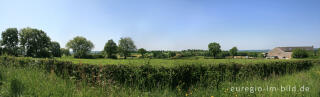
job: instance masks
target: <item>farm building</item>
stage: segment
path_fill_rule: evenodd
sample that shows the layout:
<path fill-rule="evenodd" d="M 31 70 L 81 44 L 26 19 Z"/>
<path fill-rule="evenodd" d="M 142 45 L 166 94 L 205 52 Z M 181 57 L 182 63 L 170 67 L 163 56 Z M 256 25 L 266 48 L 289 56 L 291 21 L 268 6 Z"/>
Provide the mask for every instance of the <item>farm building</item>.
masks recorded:
<path fill-rule="evenodd" d="M 295 49 L 302 49 L 310 51 L 310 50 L 314 50 L 313 46 L 303 46 L 299 47 L 277 47 L 268 52 L 267 57 L 267 58 L 271 58 L 286 59 L 290 59 L 292 58 L 291 54 L 292 56 L 292 51 Z"/>

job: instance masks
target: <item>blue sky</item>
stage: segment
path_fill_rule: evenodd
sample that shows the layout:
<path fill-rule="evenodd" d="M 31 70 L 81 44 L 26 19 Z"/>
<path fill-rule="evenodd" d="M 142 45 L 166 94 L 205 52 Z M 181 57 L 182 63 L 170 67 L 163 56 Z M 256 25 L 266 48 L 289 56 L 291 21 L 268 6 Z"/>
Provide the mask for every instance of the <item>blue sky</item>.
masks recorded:
<path fill-rule="evenodd" d="M 271 49 L 278 46 L 309 46 L 314 45 L 316 48 L 320 46 L 320 0 L 0 0 L 0 31 L 4 31 L 6 28 L 13 27 L 20 29 L 26 27 L 30 27 L 42 29 L 50 36 L 53 41 L 58 41 L 63 48 L 70 39 L 76 36 L 83 36 L 92 41 L 95 46 L 94 50 L 102 50 L 104 45 L 107 40 L 112 39 L 117 42 L 122 37 L 131 37 L 138 48 L 145 48 L 148 50 L 172 50 L 195 49 L 206 49 L 209 42 L 219 42 L 223 49 L 227 50 L 236 45 L 240 49 L 244 50 L 253 49 Z"/>

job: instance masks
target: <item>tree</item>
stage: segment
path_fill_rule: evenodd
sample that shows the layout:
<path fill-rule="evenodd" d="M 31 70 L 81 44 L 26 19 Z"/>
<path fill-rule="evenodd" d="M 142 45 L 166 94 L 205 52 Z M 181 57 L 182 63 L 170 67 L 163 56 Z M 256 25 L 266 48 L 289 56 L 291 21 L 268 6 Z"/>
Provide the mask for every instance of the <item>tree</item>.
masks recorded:
<path fill-rule="evenodd" d="M 60 44 L 57 42 L 51 42 L 51 45 L 50 50 L 51 54 L 55 57 L 61 57 Z"/>
<path fill-rule="evenodd" d="M 213 42 L 212 44 L 211 42 L 208 46 L 209 50 L 209 54 L 215 58 L 216 58 L 216 57 L 221 51 L 220 47 L 221 49 L 221 47 L 219 43 Z"/>
<path fill-rule="evenodd" d="M 1 45 L 4 46 L 5 53 L 9 54 L 10 55 L 15 55 L 16 57 L 17 53 L 18 45 L 19 41 L 18 36 L 18 32 L 17 28 L 10 28 L 6 29 L 6 31 L 2 32 L 2 40 Z"/>
<path fill-rule="evenodd" d="M 147 53 L 147 52 L 144 48 L 140 48 L 139 50 L 138 48 L 138 53 L 140 53 L 143 58 L 145 57 L 145 53 Z"/>
<path fill-rule="evenodd" d="M 230 54 L 231 54 L 232 58 L 237 55 L 238 50 L 237 47 L 233 47 L 233 48 L 229 50 Z"/>
<path fill-rule="evenodd" d="M 20 38 L 20 41 L 21 47 L 25 56 L 36 57 L 50 57 L 49 47 L 51 46 L 50 38 L 47 35 L 44 31 L 27 27 L 29 28 L 23 28 L 19 34 Z"/>
<path fill-rule="evenodd" d="M 94 47 L 93 43 L 89 40 L 86 39 L 86 38 L 79 36 L 75 36 L 77 37 L 73 38 L 73 40 L 70 40 L 66 45 L 67 48 L 71 48 L 72 49 L 74 53 L 74 57 L 77 58 L 83 58 L 87 57 L 87 53 L 93 49 Z"/>
<path fill-rule="evenodd" d="M 109 40 L 108 41 L 105 45 L 104 48 L 104 52 L 108 58 L 116 58 L 116 57 L 115 53 L 116 55 L 118 51 L 117 52 L 118 47 L 115 42 L 111 39 Z"/>
<path fill-rule="evenodd" d="M 121 38 L 119 41 L 119 49 L 120 53 L 124 56 L 124 59 L 128 58 L 126 57 L 130 55 L 130 52 L 132 52 L 136 50 L 136 45 L 135 47 L 134 43 L 130 37 L 123 37 L 125 38 Z"/>
<path fill-rule="evenodd" d="M 308 54 L 306 50 L 302 49 L 294 49 L 292 53 L 292 57 L 295 58 L 304 58 L 308 57 Z"/>
<path fill-rule="evenodd" d="M 61 55 L 68 56 L 72 55 L 70 54 L 70 50 L 65 48 L 60 48 L 60 51 Z"/>

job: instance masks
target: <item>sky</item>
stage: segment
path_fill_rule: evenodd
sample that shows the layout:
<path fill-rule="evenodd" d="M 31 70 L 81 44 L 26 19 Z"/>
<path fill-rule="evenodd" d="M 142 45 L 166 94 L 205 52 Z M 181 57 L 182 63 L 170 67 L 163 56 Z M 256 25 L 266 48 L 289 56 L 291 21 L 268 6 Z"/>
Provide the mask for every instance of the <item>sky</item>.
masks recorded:
<path fill-rule="evenodd" d="M 52 41 L 56 41 L 60 43 L 61 47 L 65 47 L 65 44 L 76 36 L 81 36 L 85 37 L 95 45 L 94 51 L 101 51 L 108 40 L 113 39 L 117 44 L 120 37 L 131 37 L 138 48 L 144 48 L 148 50 L 174 50 L 197 49 L 207 49 L 210 42 L 218 42 L 223 50 L 227 50 L 235 46 L 241 50 L 251 50 L 270 49 L 280 46 L 309 46 L 320 47 L 320 0 L 0 0 L 0 30 L 1 32 L 8 28 L 14 27 L 19 29 L 27 27 L 36 28 L 45 31 Z"/>

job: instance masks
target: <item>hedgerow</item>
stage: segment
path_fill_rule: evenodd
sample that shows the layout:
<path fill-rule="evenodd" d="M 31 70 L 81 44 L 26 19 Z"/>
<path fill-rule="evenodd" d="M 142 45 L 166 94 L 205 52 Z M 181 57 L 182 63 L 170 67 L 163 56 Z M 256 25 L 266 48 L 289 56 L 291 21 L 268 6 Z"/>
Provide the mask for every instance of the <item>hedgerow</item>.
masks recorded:
<path fill-rule="evenodd" d="M 39 59 L 15 57 L 2 56 L 0 59 L 0 65 L 8 66 L 25 67 L 32 67 L 44 69 L 49 72 L 53 72 L 60 76 L 64 78 L 68 78 L 85 81 L 94 85 L 102 85 L 109 81 L 123 85 L 137 87 L 141 89 L 148 89 L 165 87 L 169 86 L 173 89 L 179 87 L 184 89 L 188 89 L 191 85 L 200 85 L 206 87 L 219 88 L 219 87 L 223 81 L 237 81 L 253 79 L 264 79 L 269 77 L 272 75 L 277 75 L 288 74 L 296 72 L 303 70 L 308 69 L 312 66 L 312 60 L 292 60 L 266 61 L 239 63 L 229 62 L 231 63 L 205 64 L 189 64 L 172 66 L 168 67 L 162 66 L 154 66 L 147 63 L 139 65 L 127 65 L 117 64 L 101 65 L 93 64 L 73 63 L 69 61 L 58 61 L 54 59 Z"/>

